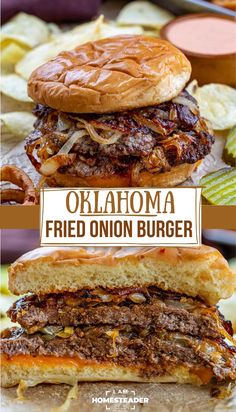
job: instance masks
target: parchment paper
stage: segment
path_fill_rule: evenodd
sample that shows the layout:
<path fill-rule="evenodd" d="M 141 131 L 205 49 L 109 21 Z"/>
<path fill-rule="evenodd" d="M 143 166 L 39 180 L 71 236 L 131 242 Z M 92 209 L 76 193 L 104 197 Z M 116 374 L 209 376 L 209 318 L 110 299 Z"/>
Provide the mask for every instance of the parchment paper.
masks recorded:
<path fill-rule="evenodd" d="M 209 396 L 209 387 L 196 387 L 189 385 L 161 384 L 106 383 L 101 383 L 84 383 L 78 385 L 78 395 L 76 400 L 72 400 L 67 412 L 102 412 L 107 410 L 119 412 L 122 411 L 128 412 L 133 410 L 136 412 L 230 412 L 236 412 L 236 397 L 225 400 L 217 400 Z M 53 408 L 60 406 L 65 402 L 70 387 L 66 385 L 48 385 L 44 384 L 27 390 L 26 395 L 27 400 L 23 401 L 16 400 L 16 388 L 2 389 L 2 412 L 47 412 L 54 412 Z M 107 406 L 111 409 L 106 409 L 106 405 L 92 403 L 94 397 L 105 397 L 108 390 L 111 395 L 114 390 L 116 396 L 125 390 L 129 394 L 124 396 L 131 396 L 131 391 L 135 391 L 135 396 L 149 398 L 148 404 L 136 404 L 135 409 L 130 409 L 134 405 L 115 404 Z"/>

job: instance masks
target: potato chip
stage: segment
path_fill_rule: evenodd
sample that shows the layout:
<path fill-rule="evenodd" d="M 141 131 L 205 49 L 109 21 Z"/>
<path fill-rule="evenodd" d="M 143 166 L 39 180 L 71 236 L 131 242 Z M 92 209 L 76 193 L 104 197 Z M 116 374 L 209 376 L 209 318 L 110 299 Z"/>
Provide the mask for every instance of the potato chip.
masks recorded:
<path fill-rule="evenodd" d="M 117 19 L 117 22 L 122 25 L 139 25 L 149 27 L 160 28 L 174 18 L 174 15 L 158 6 L 151 3 L 147 1 L 134 1 L 127 4 L 120 12 Z"/>
<path fill-rule="evenodd" d="M 0 91 L 2 93 L 13 98 L 13 99 L 25 102 L 32 102 L 32 99 L 28 96 L 27 91 L 27 83 L 24 79 L 19 76 L 15 74 L 10 74 L 1 76 Z"/>
<path fill-rule="evenodd" d="M 157 29 L 155 30 L 147 28 L 144 28 L 144 32 L 143 33 L 144 35 L 154 37 L 158 37 L 159 39 L 160 35 L 160 31 Z"/>
<path fill-rule="evenodd" d="M 15 65 L 18 61 L 22 59 L 25 54 L 26 54 L 27 50 L 23 47 L 15 43 L 11 43 L 6 46 L 6 47 L 2 49 L 1 54 L 1 61 L 3 69 L 8 66 L 11 65 Z"/>
<path fill-rule="evenodd" d="M 67 50 L 71 50 L 78 46 L 87 42 L 92 41 L 111 36 L 121 34 L 141 34 L 144 30 L 139 26 L 123 28 L 117 26 L 113 23 L 105 23 L 102 15 L 98 19 L 92 22 L 83 24 L 76 27 L 72 30 L 59 35 L 55 40 L 47 43 L 38 47 L 26 54 L 22 60 L 17 64 L 15 69 L 17 73 L 26 79 L 28 79 L 33 70 L 43 64 L 63 51 Z"/>
<path fill-rule="evenodd" d="M 209 84 L 199 87 L 196 80 L 194 80 L 188 85 L 187 89 L 196 99 L 199 105 L 200 109 L 201 115 L 210 121 L 212 126 L 214 130 L 223 130 L 228 129 L 232 127 L 236 124 L 236 90 L 229 86 L 221 84 L 217 84 L 213 83 Z"/>
<path fill-rule="evenodd" d="M 143 34 L 144 32 L 143 28 L 140 26 L 118 26 L 117 24 L 110 22 L 108 23 L 103 23 L 100 28 L 100 33 L 99 38 L 103 38 L 110 37 L 118 35 L 129 34 Z"/>
<path fill-rule="evenodd" d="M 23 78 L 28 79 L 34 69 L 38 67 L 57 55 L 61 52 L 66 50 L 70 50 L 76 47 L 81 44 L 91 41 L 96 40 L 98 36 L 99 32 L 99 27 L 103 21 L 104 17 L 100 16 L 98 19 L 92 22 L 83 24 L 74 28 L 74 29 L 66 32 L 57 36 L 54 40 L 37 47 L 33 50 L 26 54 L 24 58 L 16 65 L 16 72 L 22 76 Z"/>
<path fill-rule="evenodd" d="M 17 100 L 16 100 L 9 96 L 2 94 L 1 97 L 1 112 L 3 113 L 19 111 L 26 111 L 31 113 L 35 105 L 35 104 L 33 101 L 29 102 L 24 102 Z"/>
<path fill-rule="evenodd" d="M 4 133 L 8 135 L 13 135 L 11 136 L 23 138 L 27 136 L 33 128 L 33 124 L 34 124 L 36 118 L 35 117 L 32 113 L 24 112 L 8 112 L 10 113 L 6 113 L 0 114 L 1 130 L 3 134 L 3 140 L 7 140 L 4 137 Z"/>
<path fill-rule="evenodd" d="M 144 30 L 141 26 L 126 26 L 122 27 L 118 25 L 115 21 L 105 21 L 104 17 L 102 14 L 95 22 L 85 23 L 76 27 L 73 31 L 84 33 L 91 34 L 91 28 L 93 33 L 93 30 L 97 41 L 99 38 L 111 37 L 116 35 L 129 34 L 142 34 Z M 90 41 L 90 39 L 87 40 Z"/>
<path fill-rule="evenodd" d="M 42 20 L 35 16 L 24 13 L 19 13 L 2 27 L 1 32 L 1 37 L 2 47 L 4 47 L 11 42 L 15 42 L 28 48 L 32 48 L 44 42 L 48 41 L 50 31 L 46 23 Z"/>

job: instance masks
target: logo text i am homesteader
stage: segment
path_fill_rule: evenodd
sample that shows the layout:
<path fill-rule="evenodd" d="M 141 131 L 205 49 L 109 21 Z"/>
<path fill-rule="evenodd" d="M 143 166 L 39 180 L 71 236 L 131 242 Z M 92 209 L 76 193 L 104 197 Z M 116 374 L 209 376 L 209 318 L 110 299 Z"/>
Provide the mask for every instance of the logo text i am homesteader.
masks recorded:
<path fill-rule="evenodd" d="M 116 406 L 115 410 L 122 411 L 135 410 L 135 406 L 138 404 L 146 404 L 150 401 L 148 397 L 144 397 L 136 396 L 136 394 L 134 390 L 122 389 L 118 389 L 120 390 L 109 390 L 105 391 L 105 398 L 104 396 L 98 397 L 92 397 L 91 402 L 94 404 L 103 404 L 106 406 L 106 410 L 114 410 L 115 405 Z"/>

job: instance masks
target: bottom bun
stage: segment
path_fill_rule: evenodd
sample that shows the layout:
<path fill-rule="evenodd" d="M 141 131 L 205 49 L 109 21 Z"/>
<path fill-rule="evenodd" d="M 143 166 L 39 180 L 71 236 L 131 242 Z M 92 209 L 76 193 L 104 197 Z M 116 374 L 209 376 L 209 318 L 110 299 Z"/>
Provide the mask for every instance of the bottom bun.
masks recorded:
<path fill-rule="evenodd" d="M 103 176 L 102 175 L 82 177 L 76 175 L 56 172 L 54 175 L 46 179 L 47 184 L 52 187 L 113 187 L 131 187 L 131 174 L 122 175 L 118 174 Z M 179 185 L 189 178 L 195 169 L 197 168 L 201 161 L 199 161 L 193 164 L 189 164 L 185 163 L 171 168 L 171 171 L 160 173 L 152 173 L 145 171 L 140 172 L 139 177 L 139 183 L 132 186 L 147 187 L 173 187 Z"/>
<path fill-rule="evenodd" d="M 208 369 L 203 367 L 195 373 L 190 371 L 186 366 L 177 366 L 167 373 L 161 376 L 157 376 L 153 375 L 149 377 L 143 376 L 141 367 L 126 367 L 118 366 L 113 363 L 108 362 L 103 364 L 89 361 L 72 358 L 67 358 L 49 357 L 43 356 L 33 357 L 29 355 L 20 355 L 9 358 L 3 357 L 1 369 L 1 387 L 11 387 L 20 383 L 20 381 L 24 381 L 27 386 L 34 386 L 41 383 L 48 383 L 59 384 L 63 383 L 73 385 L 77 382 L 100 381 L 141 382 L 172 383 L 189 383 L 199 385 L 210 382 L 212 374 Z M 204 381 L 201 380 L 200 376 L 204 376 Z"/>

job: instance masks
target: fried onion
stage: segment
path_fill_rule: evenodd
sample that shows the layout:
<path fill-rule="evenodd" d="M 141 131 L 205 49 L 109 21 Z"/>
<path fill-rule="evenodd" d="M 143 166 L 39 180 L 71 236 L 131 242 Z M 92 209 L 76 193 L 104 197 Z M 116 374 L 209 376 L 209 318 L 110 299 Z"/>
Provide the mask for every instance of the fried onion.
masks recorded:
<path fill-rule="evenodd" d="M 1 189 L 0 193 L 1 199 L 1 203 L 7 203 L 12 202 L 22 204 L 24 203 L 24 199 L 25 195 L 24 191 L 20 189 L 13 189 L 9 188 L 11 189 Z"/>
<path fill-rule="evenodd" d="M 96 132 L 95 128 L 88 122 L 86 120 L 79 118 L 77 118 L 78 121 L 83 124 L 85 128 L 89 134 L 92 140 L 100 144 L 108 145 L 116 143 L 121 136 L 121 134 L 115 133 L 109 138 L 104 138 Z"/>
<path fill-rule="evenodd" d="M 133 187 L 137 186 L 138 187 L 140 183 L 140 171 L 142 170 L 143 166 L 141 162 L 137 162 L 132 166 L 131 173 L 131 186 Z"/>
<path fill-rule="evenodd" d="M 187 98 L 183 96 L 180 95 L 171 100 L 173 101 L 172 102 L 176 104 L 180 104 L 188 107 L 193 114 L 198 114 L 199 111 L 197 105 Z"/>
<path fill-rule="evenodd" d="M 168 130 L 161 125 L 161 124 L 156 117 L 155 120 L 151 120 L 144 116 L 140 114 L 134 114 L 134 118 L 138 123 L 147 127 L 160 135 L 164 138 L 167 134 Z"/>
<path fill-rule="evenodd" d="M 58 153 L 59 154 L 68 154 L 70 150 L 71 150 L 74 145 L 78 140 L 79 139 L 88 134 L 87 131 L 83 130 L 79 130 L 81 131 L 75 131 L 61 148 Z"/>
<path fill-rule="evenodd" d="M 32 181 L 28 175 L 24 171 L 17 167 L 13 165 L 5 165 L 0 169 L 1 175 L 1 181 L 9 182 L 19 187 L 21 189 L 1 189 L 1 203 L 9 202 L 13 201 L 21 204 L 28 205 L 32 205 L 38 203 L 36 192 Z"/>
<path fill-rule="evenodd" d="M 61 153 L 63 154 L 57 154 L 47 159 L 41 166 L 39 170 L 40 173 L 45 176 L 50 176 L 54 174 L 60 167 L 67 166 L 71 165 L 74 162 L 76 158 L 76 154 L 67 154 Z"/>
<path fill-rule="evenodd" d="M 149 172 L 154 173 L 162 171 L 166 171 L 170 170 L 171 166 L 170 166 L 166 157 L 164 153 L 163 148 L 159 146 L 155 148 L 151 154 L 147 156 L 142 159 L 142 163 Z"/>

